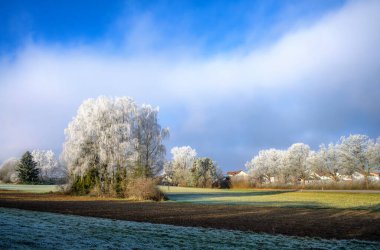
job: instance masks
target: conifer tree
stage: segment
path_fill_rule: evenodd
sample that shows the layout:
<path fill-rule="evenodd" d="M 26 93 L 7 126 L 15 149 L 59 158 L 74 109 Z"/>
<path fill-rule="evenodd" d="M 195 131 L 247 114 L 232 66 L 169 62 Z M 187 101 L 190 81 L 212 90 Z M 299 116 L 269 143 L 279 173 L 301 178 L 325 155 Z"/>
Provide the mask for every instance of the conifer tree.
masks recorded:
<path fill-rule="evenodd" d="M 19 179 L 23 183 L 29 183 L 34 184 L 38 182 L 38 178 L 39 170 L 40 169 L 36 168 L 37 164 L 33 159 L 32 155 L 28 150 L 22 157 L 19 162 L 17 170 Z"/>

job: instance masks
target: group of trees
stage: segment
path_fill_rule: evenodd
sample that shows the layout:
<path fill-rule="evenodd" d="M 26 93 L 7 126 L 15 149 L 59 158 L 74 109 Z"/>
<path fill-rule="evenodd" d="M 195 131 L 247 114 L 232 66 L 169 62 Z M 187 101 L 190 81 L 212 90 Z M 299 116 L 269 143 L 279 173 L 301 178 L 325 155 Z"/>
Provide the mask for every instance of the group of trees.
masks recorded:
<path fill-rule="evenodd" d="M 65 167 L 56 160 L 54 152 L 50 150 L 34 150 L 31 154 L 28 150 L 21 158 L 22 159 L 11 158 L 5 161 L 0 168 L 0 180 L 6 183 L 57 183 L 61 182 L 65 179 L 66 175 L 66 171 Z"/>
<path fill-rule="evenodd" d="M 222 172 L 211 158 L 198 158 L 195 150 L 188 146 L 180 147 L 174 147 L 171 151 L 173 160 L 165 162 L 165 147 L 162 141 L 170 135 L 167 128 L 162 129 L 158 122 L 158 115 L 159 109 L 148 105 L 138 105 L 130 98 L 124 97 L 116 98 L 100 97 L 95 99 L 89 99 L 83 102 L 79 108 L 76 115 L 65 130 L 65 140 L 60 162 L 55 159 L 54 153 L 50 150 L 36 150 L 31 153 L 26 152 L 20 160 L 12 158 L 4 162 L 0 169 L 0 181 L 7 182 L 50 182 L 68 177 L 70 190 L 76 193 L 88 193 L 92 191 L 102 194 L 117 196 L 127 196 L 131 189 L 131 184 L 136 183 L 141 187 L 141 183 L 154 183 L 151 181 L 164 167 L 166 180 L 172 185 L 199 187 L 210 187 L 224 179 Z M 342 137 L 338 143 L 326 146 L 322 144 L 318 151 L 312 151 L 308 145 L 301 143 L 294 144 L 286 150 L 269 149 L 260 151 L 246 166 L 255 180 L 262 183 L 304 183 L 308 180 L 328 178 L 335 182 L 339 181 L 345 176 L 353 176 L 357 173 L 361 174 L 367 187 L 371 170 L 380 166 L 380 136 L 376 141 L 364 135 L 351 135 L 347 137 Z"/>
<path fill-rule="evenodd" d="M 172 156 L 172 160 L 165 164 L 165 176 L 170 184 L 174 185 L 196 187 L 212 187 L 216 183 L 223 178 L 222 172 L 218 166 L 209 158 L 197 158 L 197 152 L 189 146 L 184 146 L 182 147 L 175 147 L 171 149 Z"/>
<path fill-rule="evenodd" d="M 162 169 L 165 161 L 165 147 L 162 142 L 169 134 L 168 129 L 162 129 L 158 122 L 158 108 L 154 108 L 149 105 L 138 106 L 132 99 L 125 97 L 116 98 L 100 97 L 96 99 L 89 99 L 83 102 L 76 115 L 65 130 L 65 140 L 61 157 L 67 167 L 70 178 L 72 191 L 79 193 L 87 193 L 94 190 L 100 194 L 119 196 L 127 196 L 128 186 L 135 178 L 152 178 Z"/>
<path fill-rule="evenodd" d="M 67 170 L 64 164 L 60 163 L 56 158 L 54 152 L 51 150 L 33 150 L 31 154 L 33 158 L 33 159 L 36 163 L 36 168 L 39 169 L 39 180 L 44 183 L 48 183 L 61 182 L 66 179 L 67 175 Z"/>
<path fill-rule="evenodd" d="M 274 182 L 286 184 L 291 183 L 297 184 L 300 180 L 304 186 L 306 180 L 313 179 L 328 178 L 336 182 L 340 181 L 343 176 L 348 176 L 352 179 L 355 173 L 360 173 L 366 186 L 368 189 L 369 178 L 371 171 L 380 166 L 380 138 L 374 140 L 365 135 L 351 135 L 347 137 L 342 137 L 338 143 L 326 146 L 322 144 L 318 151 L 312 151 L 308 145 L 301 143 L 294 144 L 286 150 L 269 149 L 260 151 L 251 161 L 246 163 L 246 167 L 257 181 L 269 183 Z"/>

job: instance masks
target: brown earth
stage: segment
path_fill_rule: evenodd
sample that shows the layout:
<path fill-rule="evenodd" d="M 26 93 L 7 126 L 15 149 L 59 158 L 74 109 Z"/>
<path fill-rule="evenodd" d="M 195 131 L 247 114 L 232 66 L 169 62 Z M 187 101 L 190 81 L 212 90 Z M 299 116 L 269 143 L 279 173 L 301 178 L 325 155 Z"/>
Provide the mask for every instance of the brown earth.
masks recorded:
<path fill-rule="evenodd" d="M 71 196 L 56 194 L 35 194 L 12 191 L 0 191 L 0 207 L 15 208 L 37 211 L 49 212 L 123 220 L 165 224 L 236 230 L 302 236 L 343 239 L 359 239 L 380 241 L 380 212 L 376 211 L 337 209 L 282 208 L 273 208 L 244 205 L 205 205 L 168 202 L 133 202 L 124 200 L 88 197 Z"/>

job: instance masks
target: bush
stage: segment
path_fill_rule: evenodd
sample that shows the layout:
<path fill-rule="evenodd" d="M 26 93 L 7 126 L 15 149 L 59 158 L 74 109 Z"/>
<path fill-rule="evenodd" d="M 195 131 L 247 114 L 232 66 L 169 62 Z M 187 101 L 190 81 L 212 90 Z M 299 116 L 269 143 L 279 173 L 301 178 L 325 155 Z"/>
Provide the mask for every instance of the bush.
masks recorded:
<path fill-rule="evenodd" d="M 156 181 L 150 178 L 145 178 L 141 177 L 130 181 L 127 186 L 127 188 L 125 193 L 125 197 L 135 200 L 147 200 L 160 201 L 165 200 L 167 199 L 163 193 L 158 189 Z"/>
<path fill-rule="evenodd" d="M 97 177 L 98 173 L 97 173 L 96 169 L 90 169 L 83 177 L 79 176 L 76 176 L 73 181 L 70 185 L 69 189 L 69 193 L 77 195 L 82 195 L 89 194 L 95 186 L 97 182 Z"/>
<path fill-rule="evenodd" d="M 160 201 L 166 199 L 165 195 L 157 188 L 157 181 L 151 178 L 139 177 L 127 180 L 125 177 L 126 173 L 117 171 L 111 179 L 108 175 L 100 176 L 99 172 L 94 168 L 92 168 L 83 176 L 71 177 L 72 181 L 64 189 L 65 194 L 98 196 L 107 197 L 128 198 L 134 200 L 149 200 Z"/>
<path fill-rule="evenodd" d="M 231 188 L 236 188 L 240 189 L 251 188 L 252 186 L 250 180 L 247 178 L 241 178 L 231 177 Z"/>

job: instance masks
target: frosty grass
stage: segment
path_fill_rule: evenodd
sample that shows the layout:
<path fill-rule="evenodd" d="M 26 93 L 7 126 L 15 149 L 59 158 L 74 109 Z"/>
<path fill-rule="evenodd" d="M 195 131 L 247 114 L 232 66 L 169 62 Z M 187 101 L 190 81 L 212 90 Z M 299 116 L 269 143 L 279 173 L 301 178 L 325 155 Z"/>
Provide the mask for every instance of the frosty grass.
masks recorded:
<path fill-rule="evenodd" d="M 263 234 L 228 230 L 198 228 L 134 222 L 59 214 L 0 208 L 0 249 L 96 249 L 100 248 L 123 249 L 197 249 L 380 249 L 380 242 L 374 242 L 354 240 L 328 240 L 313 238 Z"/>

